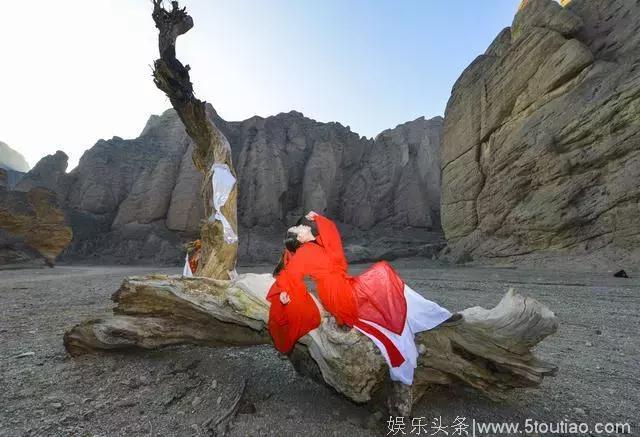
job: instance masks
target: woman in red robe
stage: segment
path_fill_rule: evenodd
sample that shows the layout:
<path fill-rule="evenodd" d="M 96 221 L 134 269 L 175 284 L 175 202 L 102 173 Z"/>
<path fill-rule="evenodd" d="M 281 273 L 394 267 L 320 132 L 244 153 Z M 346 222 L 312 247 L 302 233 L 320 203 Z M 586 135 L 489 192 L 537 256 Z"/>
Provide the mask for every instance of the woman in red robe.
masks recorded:
<path fill-rule="evenodd" d="M 357 277 L 350 276 L 339 232 L 335 224 L 327 218 L 311 211 L 299 224 L 288 230 L 283 257 L 274 271 L 275 281 L 266 297 L 271 303 L 268 327 L 276 348 L 283 353 L 289 353 L 298 339 L 320 325 L 320 313 L 314 300 L 308 292 L 303 278 L 309 275 L 316 283 L 318 296 L 325 309 L 335 317 L 338 324 L 353 327 L 369 337 L 380 349 L 390 368 L 391 378 L 407 384 L 411 384 L 418 354 L 413 337 L 418 332 L 458 320 L 461 316 L 457 314 L 453 316 L 449 311 L 422 297 L 405 284 L 387 261 L 379 261 Z"/>
<path fill-rule="evenodd" d="M 201 255 L 201 249 L 202 245 L 200 239 L 197 239 L 187 245 L 187 253 L 185 257 L 185 264 L 183 270 L 183 276 L 188 277 L 193 277 L 197 269 Z"/>

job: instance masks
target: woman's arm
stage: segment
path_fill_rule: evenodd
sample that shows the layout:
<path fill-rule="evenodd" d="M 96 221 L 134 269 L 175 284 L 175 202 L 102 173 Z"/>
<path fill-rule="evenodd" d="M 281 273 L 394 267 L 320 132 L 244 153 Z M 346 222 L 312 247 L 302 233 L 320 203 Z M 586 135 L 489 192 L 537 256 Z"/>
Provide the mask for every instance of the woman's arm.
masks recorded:
<path fill-rule="evenodd" d="M 269 314 L 268 328 L 276 348 L 285 354 L 292 349 L 298 339 L 319 326 L 320 322 L 320 313 L 317 305 L 308 290 L 304 281 L 304 261 L 309 255 L 305 250 L 299 249 L 287 264 L 278 274 L 268 294 L 267 299 L 271 304 Z"/>
<path fill-rule="evenodd" d="M 307 218 L 315 221 L 318 231 L 320 243 L 325 249 L 336 266 L 346 271 L 348 266 L 344 252 L 340 234 L 336 225 L 333 221 L 326 217 L 313 211 L 312 211 L 307 214 Z"/>
<path fill-rule="evenodd" d="M 275 282 L 267 295 L 267 299 L 273 299 L 277 297 L 282 304 L 288 304 L 293 296 L 308 293 L 306 285 L 304 281 L 305 271 L 305 264 L 304 259 L 309 258 L 302 248 L 295 253 L 284 267 L 280 271 L 276 276 Z"/>

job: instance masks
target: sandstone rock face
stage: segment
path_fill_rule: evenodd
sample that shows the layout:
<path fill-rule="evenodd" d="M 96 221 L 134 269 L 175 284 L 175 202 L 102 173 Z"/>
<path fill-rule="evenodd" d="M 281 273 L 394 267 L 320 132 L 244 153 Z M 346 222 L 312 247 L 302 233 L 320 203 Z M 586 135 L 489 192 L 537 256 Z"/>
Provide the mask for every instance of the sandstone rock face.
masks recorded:
<path fill-rule="evenodd" d="M 640 69 L 640 3 L 621 0 L 602 2 L 573 0 L 564 7 L 551 0 L 529 0 L 523 2 L 510 28 L 500 33 L 485 54 L 479 56 L 462 74 L 454 86 L 446 110 L 441 154 L 442 178 L 442 223 L 451 253 L 455 256 L 504 257 L 551 252 L 591 253 L 606 249 L 634 250 L 640 246 Z"/>
<path fill-rule="evenodd" d="M 430 256 L 441 244 L 439 236 L 430 230 L 439 230 L 439 206 L 440 178 L 438 153 L 442 128 L 442 117 L 426 120 L 422 118 L 383 132 L 374 140 L 364 138 L 338 123 L 320 123 L 305 117 L 300 113 L 293 111 L 266 118 L 256 117 L 240 122 L 227 122 L 217 117 L 215 122 L 231 143 L 239 186 L 238 214 L 240 227 L 239 259 L 273 261 L 282 252 L 282 232 L 307 210 L 315 210 L 337 219 L 347 243 L 344 250 L 352 261 L 407 256 L 408 252 Z M 405 227 L 423 230 L 417 236 L 410 232 L 400 233 L 389 229 Z M 410 240 L 416 244 L 408 250 Z"/>
<path fill-rule="evenodd" d="M 343 170 L 353 168 L 354 162 L 362 156 L 364 145 L 368 142 L 348 129 L 336 123 L 319 123 L 305 117 L 297 111 L 266 118 L 256 117 L 237 123 L 216 122 L 231 144 L 239 184 L 238 213 L 239 224 L 244 227 L 263 226 L 271 227 L 279 223 L 288 222 L 287 213 L 290 219 L 302 213 L 303 208 L 312 206 L 324 211 L 336 214 L 341 210 L 341 195 L 344 189 Z M 331 184 L 326 182 L 331 174 L 334 179 Z M 318 187 L 312 187 L 313 182 L 318 182 Z"/>
<path fill-rule="evenodd" d="M 366 229 L 378 223 L 431 228 L 439 228 L 440 181 L 439 154 L 443 120 L 440 116 L 427 121 L 422 117 L 385 131 L 378 135 L 361 162 L 358 171 L 349 180 L 344 202 L 344 221 Z"/>
<path fill-rule="evenodd" d="M 14 188 L 19 182 L 26 173 L 8 169 L 2 169 L 6 171 L 7 179 L 7 187 L 10 189 L 14 189 Z"/>
<path fill-rule="evenodd" d="M 34 168 L 21 178 L 14 188 L 15 190 L 27 192 L 36 187 L 43 187 L 48 188 L 56 192 L 60 201 L 63 202 L 65 199 L 69 181 L 66 175 L 66 171 L 68 164 L 68 157 L 63 151 L 58 151 L 53 155 L 48 155 L 41 159 Z"/>
<path fill-rule="evenodd" d="M 53 265 L 56 258 L 69 244 L 72 238 L 72 231 L 66 221 L 64 213 L 59 206 L 55 193 L 43 188 L 35 188 L 27 192 L 0 190 L 0 264 L 20 263 L 31 260 L 38 255 L 44 258 L 49 265 Z"/>
<path fill-rule="evenodd" d="M 0 168 L 0 191 L 4 191 L 9 189 L 8 174 L 6 170 L 2 168 Z"/>
<path fill-rule="evenodd" d="M 231 144 L 239 185 L 238 215 L 240 225 L 245 227 L 277 225 L 283 223 L 287 224 L 295 217 L 299 217 L 305 209 L 314 209 L 342 219 L 343 197 L 348 177 L 356 168 L 370 142 L 337 123 L 319 123 L 305 117 L 300 113 L 292 111 L 265 118 L 254 117 L 244 121 L 227 123 L 221 120 L 215 120 Z"/>
<path fill-rule="evenodd" d="M 438 229 L 440 183 L 439 160 L 438 154 L 443 118 L 437 117 L 431 120 L 420 118 L 383 132 L 374 141 L 361 137 L 338 123 L 319 123 L 293 111 L 288 113 L 266 118 L 255 117 L 241 122 L 225 122 L 219 119 L 216 123 L 230 141 L 239 177 L 239 214 L 241 225 L 246 227 L 265 226 L 281 223 L 289 224 L 305 211 L 314 210 L 324 213 L 344 223 L 365 229 L 381 223 L 397 227 L 408 226 Z"/>
<path fill-rule="evenodd" d="M 115 137 L 110 140 L 100 140 L 81 157 L 78 167 L 66 174 L 67 156 L 61 151 L 43 158 L 20 182 L 14 189 L 21 191 L 28 191 L 35 187 L 48 187 L 55 191 L 59 202 L 63 205 L 74 231 L 74 240 L 63 256 L 75 259 L 125 263 L 138 261 L 161 262 L 174 262 L 180 258 L 182 252 L 180 235 L 169 230 L 166 222 L 172 199 L 181 199 L 192 190 L 199 193 L 200 186 L 188 187 L 178 184 L 181 167 L 190 168 L 183 161 L 190 143 L 182 125 L 173 111 L 169 111 L 161 116 L 152 116 L 140 136 L 130 141 Z M 180 231 L 189 230 L 187 225 L 172 223 L 172 229 Z M 187 188 L 189 192 L 184 194 L 181 190 Z"/>
<path fill-rule="evenodd" d="M 178 231 L 197 232 L 200 228 L 199 223 L 204 217 L 204 207 L 202 199 L 200 195 L 200 188 L 203 182 L 203 176 L 196 168 L 191 158 L 194 147 L 192 143 L 187 148 L 182 158 L 176 182 L 171 194 L 171 199 L 167 213 L 166 225 L 169 230 Z"/>
<path fill-rule="evenodd" d="M 418 119 L 382 133 L 374 140 L 364 138 L 338 123 L 319 123 L 293 111 L 266 118 L 256 117 L 240 122 L 226 122 L 209 107 L 216 124 L 230 142 L 239 185 L 238 209 L 241 262 L 269 261 L 275 263 L 280 255 L 284 230 L 306 211 L 312 209 L 335 218 L 352 243 L 346 251 L 354 259 L 368 259 L 383 254 L 390 259 L 410 252 L 431 255 L 441 246 L 441 240 L 433 230 L 438 230 L 440 169 L 438 154 L 443 119 Z M 61 152 L 46 157 L 22 180 L 17 189 L 28 190 L 36 186 L 52 187 L 64 205 L 74 230 L 74 241 L 65 255 L 74 259 L 92 259 L 113 262 L 181 262 L 183 258 L 182 242 L 196 236 L 204 216 L 201 192 L 203 177 L 196 169 L 191 158 L 193 146 L 176 113 L 169 110 L 160 116 L 152 116 L 138 138 L 101 140 L 83 155 L 77 168 L 66 174 L 67 157 Z M 390 227 L 400 229 L 407 226 L 418 231 L 409 232 L 405 242 L 397 231 L 385 233 Z M 375 231 L 375 238 L 369 238 L 362 230 Z M 407 249 L 408 238 L 417 243 L 411 250 Z"/>

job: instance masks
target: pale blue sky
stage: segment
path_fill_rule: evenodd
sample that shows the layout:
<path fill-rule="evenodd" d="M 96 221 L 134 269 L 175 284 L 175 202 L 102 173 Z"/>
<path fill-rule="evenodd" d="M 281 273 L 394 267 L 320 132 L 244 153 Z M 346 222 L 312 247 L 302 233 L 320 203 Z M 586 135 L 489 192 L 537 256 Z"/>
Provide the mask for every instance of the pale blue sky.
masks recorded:
<path fill-rule="evenodd" d="M 500 30 L 510 24 L 520 0 L 401 0 L 182 0 L 194 18 L 196 27 L 178 41 L 178 57 L 192 66 L 192 77 L 198 97 L 211 102 L 225 120 L 240 120 L 256 115 L 267 116 L 294 109 L 320 121 L 337 121 L 368 137 L 416 117 L 442 115 L 454 81 L 475 57 L 483 52 Z M 75 166 L 83 151 L 102 138 L 138 136 L 148 116 L 170 107 L 169 102 L 152 83 L 150 65 L 157 56 L 156 36 L 149 0 L 68 0 L 63 3 L 46 0 L 32 0 L 3 4 L 4 17 L 21 16 L 0 26 L 0 46 L 6 63 L 0 71 L 0 139 L 23 153 L 32 166 L 44 155 L 61 148 L 70 155 L 71 167 Z"/>

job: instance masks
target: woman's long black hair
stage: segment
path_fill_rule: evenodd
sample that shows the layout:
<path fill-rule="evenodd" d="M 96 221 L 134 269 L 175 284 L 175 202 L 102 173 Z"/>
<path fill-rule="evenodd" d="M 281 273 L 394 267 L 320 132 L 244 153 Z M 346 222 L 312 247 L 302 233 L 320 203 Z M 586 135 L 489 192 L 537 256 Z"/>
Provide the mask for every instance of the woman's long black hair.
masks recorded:
<path fill-rule="evenodd" d="M 293 253 L 300 247 L 302 243 L 297 239 L 297 234 L 293 232 L 288 231 L 283 242 L 286 249 Z M 295 226 L 301 225 L 305 225 L 311 227 L 311 232 L 314 237 L 318 235 L 317 226 L 314 220 L 310 220 L 303 216 L 299 219 L 297 221 Z M 284 267 L 284 250 L 279 261 L 274 270 L 272 274 L 275 277 Z"/>

